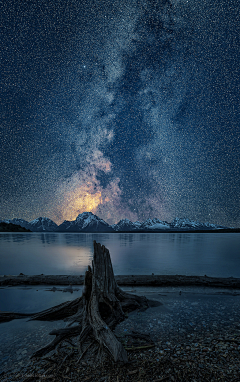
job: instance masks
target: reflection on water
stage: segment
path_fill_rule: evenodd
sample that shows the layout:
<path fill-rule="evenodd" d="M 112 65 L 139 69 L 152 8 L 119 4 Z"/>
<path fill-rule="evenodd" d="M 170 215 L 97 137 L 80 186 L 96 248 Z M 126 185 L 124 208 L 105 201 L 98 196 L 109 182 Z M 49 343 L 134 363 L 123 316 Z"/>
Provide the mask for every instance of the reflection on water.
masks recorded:
<path fill-rule="evenodd" d="M 93 249 L 93 239 L 105 245 L 110 251 L 115 274 L 169 274 L 202 275 L 228 277 L 240 277 L 240 234 L 192 233 L 172 233 L 152 234 L 142 233 L 138 234 L 128 233 L 101 234 L 55 233 L 1 233 L 0 238 L 0 264 L 1 274 L 17 274 L 22 273 L 31 275 L 36 274 L 84 274 L 88 264 L 91 264 Z"/>
<path fill-rule="evenodd" d="M 67 301 L 71 301 L 81 296 L 82 294 L 82 286 L 73 286 L 73 293 L 60 291 L 67 288 L 63 286 L 57 286 L 57 292 L 50 291 L 48 286 L 37 286 L 27 287 L 28 286 L 16 287 L 9 287 L 1 288 L 0 291 L 1 311 L 15 312 L 24 313 L 36 313 L 43 310 L 48 309 L 52 307 Z"/>

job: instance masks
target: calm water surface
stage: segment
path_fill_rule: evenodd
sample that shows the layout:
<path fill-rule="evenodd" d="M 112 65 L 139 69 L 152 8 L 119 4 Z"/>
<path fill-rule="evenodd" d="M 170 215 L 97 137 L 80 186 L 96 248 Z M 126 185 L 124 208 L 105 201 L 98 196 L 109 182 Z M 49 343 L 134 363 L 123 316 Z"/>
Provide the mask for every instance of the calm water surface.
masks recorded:
<path fill-rule="evenodd" d="M 168 274 L 203 275 L 225 277 L 240 277 L 240 234 L 200 233 L 122 234 L 118 233 L 110 234 L 46 233 L 1 233 L 0 238 L 0 274 L 17 274 L 21 272 L 28 275 L 41 274 L 84 274 L 87 265 L 91 263 L 93 251 L 93 239 L 105 245 L 110 251 L 115 275 L 128 274 Z"/>

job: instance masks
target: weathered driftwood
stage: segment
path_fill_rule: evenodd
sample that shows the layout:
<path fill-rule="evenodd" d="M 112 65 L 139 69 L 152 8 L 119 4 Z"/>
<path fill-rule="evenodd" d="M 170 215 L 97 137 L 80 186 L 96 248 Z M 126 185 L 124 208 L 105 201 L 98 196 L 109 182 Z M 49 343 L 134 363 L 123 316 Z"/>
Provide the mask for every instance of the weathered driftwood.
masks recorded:
<path fill-rule="evenodd" d="M 75 299 L 75 300 L 62 303 L 52 308 L 36 313 L 27 313 L 5 312 L 0 312 L 0 323 L 6 322 L 10 321 L 14 319 L 19 319 L 23 318 L 30 317 L 30 320 L 53 321 L 57 320 L 61 320 L 67 317 L 74 315 L 78 310 L 79 306 L 81 306 L 81 298 L 80 298 Z"/>
<path fill-rule="evenodd" d="M 81 297 L 72 301 L 68 301 L 60 304 L 56 306 L 45 310 L 35 314 L 31 316 L 30 320 L 38 320 L 45 321 L 60 320 L 73 315 L 78 312 L 79 306 L 82 307 L 82 299 Z"/>
<path fill-rule="evenodd" d="M 16 319 L 25 318 L 31 316 L 31 312 L 30 314 L 26 313 L 22 313 L 8 312 L 0 312 L 0 323 L 11 321 L 11 320 Z"/>
<path fill-rule="evenodd" d="M 49 334 L 56 335 L 54 340 L 43 348 L 34 353 L 32 357 L 37 357 L 42 356 L 54 349 L 60 342 L 69 337 L 78 336 L 79 350 L 81 360 L 87 353 L 92 344 L 97 343 L 101 353 L 106 352 L 111 355 L 115 362 L 120 361 L 126 363 L 128 360 L 127 353 L 122 344 L 114 335 L 113 330 L 117 324 L 125 319 L 125 313 L 132 311 L 138 308 L 148 308 L 148 300 L 144 297 L 138 296 L 127 293 L 121 290 L 116 282 L 113 271 L 109 250 L 100 244 L 94 241 L 94 252 L 92 264 L 92 270 L 89 265 L 85 275 L 83 293 L 81 297 L 71 302 L 61 304 L 57 306 L 34 315 L 31 319 L 50 320 L 66 318 L 68 322 L 68 327 L 58 330 L 53 331 Z"/>

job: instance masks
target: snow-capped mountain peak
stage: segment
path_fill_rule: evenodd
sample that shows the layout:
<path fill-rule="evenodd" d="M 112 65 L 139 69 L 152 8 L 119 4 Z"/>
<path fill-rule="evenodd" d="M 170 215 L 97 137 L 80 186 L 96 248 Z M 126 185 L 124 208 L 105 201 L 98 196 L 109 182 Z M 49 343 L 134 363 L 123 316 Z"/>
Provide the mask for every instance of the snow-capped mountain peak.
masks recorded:
<path fill-rule="evenodd" d="M 34 232 L 52 232 L 56 231 L 63 232 L 122 232 L 127 231 L 131 232 L 138 231 L 152 231 L 158 232 L 170 230 L 172 231 L 203 230 L 222 229 L 227 227 L 217 225 L 209 223 L 201 223 L 198 221 L 194 221 L 187 218 L 176 218 L 170 223 L 156 219 L 158 218 L 150 219 L 150 218 L 143 222 L 138 221 L 134 222 L 126 218 L 121 220 L 116 224 L 110 225 L 102 219 L 90 212 L 83 212 L 77 216 L 77 218 L 73 221 L 65 221 L 61 224 L 59 226 L 50 219 L 46 217 L 40 217 L 29 222 L 25 220 L 16 218 L 1 220 L 6 223 L 10 223 L 21 226 Z"/>
<path fill-rule="evenodd" d="M 2 221 L 5 222 L 9 224 L 10 223 L 17 225 L 18 225 L 27 229 L 30 229 L 31 230 L 29 226 L 29 222 L 23 219 L 18 218 L 15 218 L 11 219 L 7 219 Z"/>
<path fill-rule="evenodd" d="M 92 224 L 97 223 L 97 224 L 100 223 L 106 225 L 108 225 L 105 221 L 101 219 L 97 216 L 92 213 L 93 212 L 85 212 L 83 213 L 78 215 L 75 221 L 78 223 L 76 224 L 82 224 L 82 228 L 84 228 Z"/>
<path fill-rule="evenodd" d="M 38 224 L 40 222 L 44 222 L 49 223 L 47 222 L 52 222 L 52 220 L 46 217 L 39 217 L 35 219 L 30 222 L 30 224 Z"/>
<path fill-rule="evenodd" d="M 79 214 L 75 220 L 76 221 L 80 221 L 84 219 L 84 220 L 88 218 L 96 216 L 97 215 L 95 215 L 91 212 L 84 212 L 80 214 Z"/>
<path fill-rule="evenodd" d="M 68 221 L 64 221 L 58 228 L 59 231 L 80 232 L 112 232 L 113 228 L 107 223 L 91 212 L 86 212 L 79 214 L 76 219 L 76 220 L 70 222 Z"/>
<path fill-rule="evenodd" d="M 30 222 L 29 223 L 30 228 L 28 229 L 40 232 L 46 231 L 47 232 L 56 231 L 58 227 L 57 224 L 50 219 L 46 217 L 39 217 Z"/>
<path fill-rule="evenodd" d="M 152 219 L 149 218 L 144 222 L 141 224 L 140 228 L 143 229 L 159 230 L 164 229 L 169 229 L 170 227 L 169 223 L 160 220 L 156 218 Z"/>
<path fill-rule="evenodd" d="M 225 227 L 213 224 L 207 223 L 202 223 L 198 221 L 194 221 L 187 218 L 175 218 L 170 224 L 171 228 L 196 229 L 216 229 L 227 228 Z"/>
<path fill-rule="evenodd" d="M 133 223 L 138 229 L 140 226 L 141 226 L 142 222 L 137 221 Z"/>
<path fill-rule="evenodd" d="M 115 231 L 129 231 L 136 230 L 137 228 L 135 224 L 131 221 L 130 220 L 125 218 L 126 219 L 121 219 L 118 223 L 113 225 L 112 227 L 113 227 Z"/>

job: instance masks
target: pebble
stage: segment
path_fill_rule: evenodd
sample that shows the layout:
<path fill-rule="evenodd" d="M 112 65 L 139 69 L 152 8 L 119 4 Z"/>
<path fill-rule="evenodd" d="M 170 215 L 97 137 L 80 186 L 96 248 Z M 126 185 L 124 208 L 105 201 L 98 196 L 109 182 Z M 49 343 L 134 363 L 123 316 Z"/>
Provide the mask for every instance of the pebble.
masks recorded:
<path fill-rule="evenodd" d="M 170 308 L 164 311 L 161 307 L 151 308 L 143 312 L 134 312 L 129 314 L 127 319 L 116 327 L 115 334 L 124 335 L 134 330 L 143 333 L 149 333 L 157 346 L 151 350 L 129 355 L 133 362 L 147 362 L 153 368 L 155 361 L 158 365 L 163 361 L 171 367 L 162 369 L 169 374 L 169 380 L 173 380 L 180 381 L 174 373 L 174 367 L 179 370 L 186 370 L 192 373 L 191 381 L 216 380 L 224 381 L 231 380 L 238 380 L 240 365 L 240 299 L 237 297 L 225 296 L 220 299 L 215 298 L 198 301 L 195 305 L 191 299 L 184 298 L 185 294 L 183 290 L 181 296 L 175 297 L 167 304 Z M 48 333 L 54 328 L 60 328 L 66 325 L 61 321 L 55 321 L 50 324 L 41 322 L 31 331 L 20 332 L 16 335 L 0 334 L 0 372 L 10 370 L 17 370 L 21 367 L 25 368 L 30 359 L 31 354 L 40 347 L 45 345 L 50 339 Z M 130 374 L 126 380 L 133 381 L 138 380 L 137 374 Z M 38 372 L 44 373 L 44 367 L 38 365 Z M 202 373 L 202 377 L 195 374 L 194 368 Z M 80 368 L 81 372 L 89 366 L 82 364 Z M 166 374 L 162 374 L 155 380 L 163 378 Z M 228 379 L 224 377 L 223 373 L 228 374 Z M 144 377 L 138 378 L 145 382 Z M 208 373 L 205 380 L 204 373 Z M 118 380 L 116 376 L 111 380 Z M 98 380 L 96 376 L 92 381 Z M 212 373 L 213 377 L 208 376 Z M 125 379 L 119 379 L 120 382 Z"/>
<path fill-rule="evenodd" d="M 22 324 L 21 330 L 13 328 L 12 334 L 9 333 L 9 331 L 1 332 L 0 337 L 0 373 L 5 372 L 12 369 L 19 369 L 19 367 L 28 362 L 30 358 L 34 351 L 45 345 L 53 339 L 49 337 L 49 333 L 52 329 L 65 327 L 65 323 L 62 321 L 47 322 L 43 323 L 39 321 L 34 322 L 34 324 L 29 326 L 32 328 L 28 330 L 28 322 L 24 319 L 23 326 Z"/>

